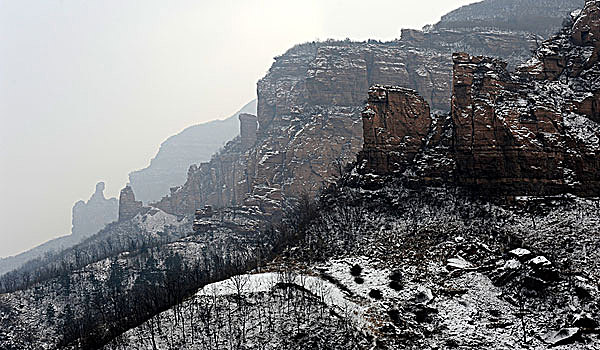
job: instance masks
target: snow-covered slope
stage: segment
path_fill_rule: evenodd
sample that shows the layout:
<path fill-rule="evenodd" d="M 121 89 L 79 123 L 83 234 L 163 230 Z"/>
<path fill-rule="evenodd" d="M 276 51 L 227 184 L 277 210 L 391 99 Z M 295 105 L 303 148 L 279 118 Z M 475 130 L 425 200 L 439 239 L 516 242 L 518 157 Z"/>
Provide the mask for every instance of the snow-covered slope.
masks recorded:
<path fill-rule="evenodd" d="M 370 191 L 363 175 L 349 174 L 345 184 L 323 195 L 320 207 L 299 244 L 291 246 L 281 257 L 251 274 L 244 274 L 205 286 L 187 300 L 130 330 L 109 345 L 105 349 L 144 349 L 178 347 L 184 349 L 251 349 L 304 348 L 361 349 L 384 347 L 391 349 L 435 349 L 458 348 L 504 349 L 514 348 L 599 349 L 600 343 L 592 328 L 598 327 L 600 293 L 598 289 L 600 256 L 596 248 L 600 242 L 600 217 L 597 213 L 598 200 L 567 197 L 550 200 L 522 197 L 513 204 L 500 206 L 454 188 L 407 188 L 399 181 L 390 181 L 382 188 Z M 563 337 L 573 331 L 575 336 Z"/>

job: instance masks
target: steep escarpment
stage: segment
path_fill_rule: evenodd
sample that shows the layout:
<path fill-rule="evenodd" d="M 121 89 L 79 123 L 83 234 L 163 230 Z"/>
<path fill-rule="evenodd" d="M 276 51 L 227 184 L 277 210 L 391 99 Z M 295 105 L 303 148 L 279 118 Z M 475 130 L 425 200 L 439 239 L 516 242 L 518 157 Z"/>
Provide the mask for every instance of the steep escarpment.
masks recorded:
<path fill-rule="evenodd" d="M 280 59 L 258 87 L 264 103 L 257 114 L 240 117 L 240 134 L 209 162 L 189 169 L 188 181 L 155 206 L 143 206 L 129 186 L 122 190 L 120 220 L 74 248 L 9 274 L 0 283 L 0 348 L 91 348 L 124 349 L 147 348 L 264 348 L 265 341 L 278 348 L 376 349 L 519 348 L 585 349 L 598 347 L 598 236 L 598 201 L 559 195 L 533 211 L 523 210 L 524 204 L 497 206 L 486 196 L 473 197 L 471 192 L 439 180 L 460 179 L 466 166 L 458 155 L 458 142 L 470 135 L 457 133 L 458 118 L 474 139 L 489 127 L 476 124 L 492 97 L 505 114 L 521 104 L 521 92 L 545 108 L 556 108 L 563 117 L 562 132 L 594 120 L 593 64 L 566 79 L 560 67 L 574 67 L 561 43 L 551 56 L 540 56 L 514 75 L 499 60 L 461 55 L 454 56 L 455 72 L 462 72 L 453 85 L 455 99 L 450 114 L 430 114 L 434 100 L 402 87 L 375 86 L 370 92 L 365 124 L 358 117 L 363 104 L 355 106 L 354 76 L 360 77 L 362 64 L 352 51 L 364 44 L 383 52 L 396 44 L 323 43 L 300 46 Z M 349 155 L 364 131 L 366 144 L 359 170 L 369 166 L 383 174 L 400 173 L 400 178 L 377 176 L 352 169 L 320 195 L 317 205 L 303 195 L 298 206 L 274 226 L 273 216 L 289 195 L 317 189 L 327 180 L 341 173 L 345 153 Z M 587 42 L 595 27 L 579 19 L 592 17 L 588 7 L 577 21 L 579 30 L 562 37 L 583 44 L 573 44 L 594 56 Z M 515 146 L 508 141 L 487 149 L 465 147 L 462 152 L 484 165 L 482 153 Z M 436 186 L 405 186 L 407 179 L 436 179 Z M 364 64 L 369 87 L 376 66 L 375 59 Z M 531 146 L 513 136 L 511 140 L 536 159 Z M 514 132 L 510 124 L 491 124 L 489 129 Z M 425 33 L 409 32 L 406 37 L 418 42 Z M 183 215 L 203 206 L 192 225 L 190 216 Z M 572 82 L 575 93 L 556 96 Z M 578 152 L 585 149 L 566 144 L 567 149 Z M 339 78 L 340 93 L 331 82 Z M 584 123 L 569 124 L 567 116 Z M 552 133 L 543 123 L 543 135 Z M 318 56 L 330 51 L 338 56 Z M 383 186 L 371 186 L 373 178 Z M 579 141 L 595 142 L 592 136 Z M 479 175 L 475 166 L 468 173 Z M 234 206 L 224 210 L 212 206 Z"/>
<path fill-rule="evenodd" d="M 399 40 L 385 43 L 374 41 L 360 43 L 348 41 L 338 42 L 332 41 L 302 44 L 277 57 L 267 75 L 258 82 L 258 99 L 257 118 L 259 126 L 255 147 L 241 147 L 239 140 L 230 143 L 209 162 L 189 169 L 187 182 L 159 202 L 157 206 L 171 213 L 193 213 L 194 209 L 208 204 L 216 207 L 247 205 L 257 206 L 268 212 L 276 211 L 289 196 L 297 196 L 304 192 L 314 195 L 326 184 L 330 183 L 342 173 L 345 165 L 361 150 L 363 143 L 360 112 L 367 96 L 366 92 L 372 84 L 396 85 L 416 90 L 433 110 L 449 111 L 452 86 L 452 52 L 463 51 L 507 58 L 513 66 L 529 58 L 537 37 L 535 31 L 510 31 L 493 28 L 485 30 L 430 28 L 426 31 L 404 30 Z"/>
<path fill-rule="evenodd" d="M 550 0 L 546 1 L 528 0 L 493 0 L 480 2 L 464 6 L 445 15 L 441 19 L 434 27 L 439 28 L 453 29 L 470 28 L 495 28 L 514 31 L 522 30 L 532 32 L 542 36 L 547 37 L 555 33 L 555 29 L 561 25 L 566 13 L 583 7 L 585 0 Z"/>
<path fill-rule="evenodd" d="M 582 195 L 597 195 L 600 177 L 598 141 L 600 137 L 600 128 L 596 107 L 600 99 L 600 66 L 597 55 L 600 41 L 598 3 L 589 1 L 582 13 L 575 18 L 575 23 L 565 28 L 560 34 L 543 44 L 532 60 L 515 74 L 509 74 L 500 62 L 484 58 L 475 58 L 464 55 L 455 55 L 454 92 L 452 114 L 456 127 L 454 137 L 459 183 L 482 185 L 487 188 L 502 187 L 509 191 L 541 193 L 573 192 Z"/>
<path fill-rule="evenodd" d="M 435 126 L 448 120 L 443 116 L 428 117 L 428 108 L 414 92 L 390 87 L 376 87 L 370 90 L 369 104 L 363 113 L 365 144 L 361 157 L 364 171 L 380 174 L 401 173 L 420 173 L 426 177 L 430 166 L 437 170 L 440 157 L 426 157 L 441 144 L 448 146 L 442 158 L 449 159 L 449 181 L 483 190 L 515 195 L 530 194 L 555 194 L 569 192 L 584 196 L 597 196 L 600 177 L 599 154 L 600 127 L 597 107 L 600 103 L 600 65 L 598 58 L 600 36 L 598 3 L 592 1 L 556 36 L 542 44 L 533 58 L 514 73 L 507 71 L 505 62 L 492 58 L 462 54 L 454 54 L 453 87 L 450 132 L 442 133 Z M 413 158 L 420 148 L 423 162 L 399 161 L 395 155 Z M 365 135 L 376 134 L 375 138 Z"/>
<path fill-rule="evenodd" d="M 129 173 L 129 182 L 138 199 L 146 204 L 160 199 L 170 193 L 170 188 L 184 183 L 187 177 L 187 171 L 191 165 L 209 161 L 212 155 L 238 134 L 238 116 L 243 113 L 256 113 L 256 101 L 254 100 L 245 105 L 242 109 L 227 119 L 208 122 L 188 127 L 179 133 L 170 137 L 162 143 L 158 152 L 146 168 Z"/>

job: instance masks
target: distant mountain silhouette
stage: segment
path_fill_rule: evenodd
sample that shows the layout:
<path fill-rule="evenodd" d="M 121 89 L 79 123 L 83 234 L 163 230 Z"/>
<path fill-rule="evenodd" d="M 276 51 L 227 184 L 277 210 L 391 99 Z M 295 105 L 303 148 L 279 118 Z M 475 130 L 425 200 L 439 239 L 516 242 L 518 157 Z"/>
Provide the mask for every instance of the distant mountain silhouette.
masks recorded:
<path fill-rule="evenodd" d="M 239 134 L 239 127 L 238 114 L 243 113 L 256 114 L 256 99 L 247 104 L 239 111 L 227 119 L 208 122 L 188 127 L 179 133 L 170 137 L 162 143 L 158 152 L 148 167 L 129 173 L 129 181 L 137 199 L 147 203 L 159 200 L 169 193 L 170 188 L 184 183 L 187 178 L 187 173 L 190 165 L 208 161 L 215 152 L 227 142 Z"/>

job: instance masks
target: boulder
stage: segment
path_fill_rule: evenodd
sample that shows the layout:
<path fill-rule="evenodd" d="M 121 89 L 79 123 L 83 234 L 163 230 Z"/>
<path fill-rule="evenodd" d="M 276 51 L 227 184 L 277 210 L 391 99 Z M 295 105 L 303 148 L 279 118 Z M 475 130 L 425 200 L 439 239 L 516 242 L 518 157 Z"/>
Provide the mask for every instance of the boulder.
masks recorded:
<path fill-rule="evenodd" d="M 544 340 L 549 344 L 553 345 L 553 346 L 569 344 L 575 342 L 580 338 L 581 334 L 580 328 L 572 327 L 570 328 L 563 328 L 557 331 L 547 334 Z"/>

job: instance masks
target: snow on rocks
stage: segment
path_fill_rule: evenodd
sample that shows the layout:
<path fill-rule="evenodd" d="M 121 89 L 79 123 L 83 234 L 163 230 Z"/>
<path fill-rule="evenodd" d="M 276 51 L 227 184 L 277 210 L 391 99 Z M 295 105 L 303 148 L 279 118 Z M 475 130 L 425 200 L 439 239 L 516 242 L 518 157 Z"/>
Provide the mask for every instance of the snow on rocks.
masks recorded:
<path fill-rule="evenodd" d="M 510 255 L 520 260 L 522 260 L 527 258 L 532 255 L 530 254 L 532 253 L 528 250 L 523 248 L 517 248 L 510 251 L 509 254 Z"/>
<path fill-rule="evenodd" d="M 134 222 L 138 224 L 144 231 L 152 234 L 156 234 L 160 232 L 164 232 L 167 226 L 178 226 L 182 224 L 175 215 L 169 214 L 159 209 L 155 208 L 151 208 L 148 212 L 143 214 L 139 214 L 134 218 Z"/>
<path fill-rule="evenodd" d="M 569 328 L 564 328 L 554 332 L 552 332 L 546 335 L 545 340 L 548 343 L 552 345 L 562 345 L 570 343 L 575 341 L 581 334 L 579 328 L 571 327 Z"/>
<path fill-rule="evenodd" d="M 462 257 L 458 257 L 456 258 L 452 258 L 448 259 L 448 261 L 446 265 L 448 268 L 457 269 L 468 269 L 473 267 L 473 265 Z"/>
<path fill-rule="evenodd" d="M 542 267 L 547 267 L 551 266 L 551 263 L 546 257 L 542 256 L 538 256 L 528 261 L 528 264 L 533 265 L 531 266 L 539 268 Z"/>

